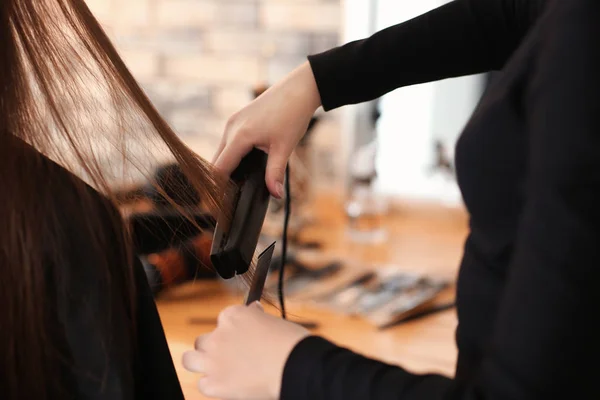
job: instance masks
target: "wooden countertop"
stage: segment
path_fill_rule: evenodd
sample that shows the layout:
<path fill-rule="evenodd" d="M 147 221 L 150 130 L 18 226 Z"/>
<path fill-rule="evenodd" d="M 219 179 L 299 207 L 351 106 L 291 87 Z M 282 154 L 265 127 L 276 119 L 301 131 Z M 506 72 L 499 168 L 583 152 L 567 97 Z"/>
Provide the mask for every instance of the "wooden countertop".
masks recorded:
<path fill-rule="evenodd" d="M 457 271 L 467 230 L 467 220 L 462 212 L 433 208 L 402 210 L 396 210 L 385 220 L 389 238 L 385 244 L 374 246 L 357 245 L 349 241 L 345 234 L 344 217 L 341 204 L 335 197 L 323 197 L 317 202 L 314 209 L 315 225 L 306 230 L 304 237 L 324 243 L 328 256 L 368 263 L 394 263 L 409 271 L 425 272 L 437 276 L 454 279 Z M 436 372 L 452 376 L 457 355 L 454 340 L 456 317 L 454 309 L 436 314 L 381 331 L 361 319 L 344 316 L 298 303 L 287 303 L 288 312 L 298 318 L 318 322 L 319 328 L 313 332 L 362 354 L 405 367 L 414 372 Z M 196 335 L 208 332 L 215 327 L 211 322 L 225 306 L 242 302 L 242 298 L 228 290 L 218 282 L 197 282 L 182 286 L 165 294 L 157 302 L 169 343 L 187 400 L 205 399 L 195 390 L 197 376 L 184 370 L 180 362 L 182 353 L 192 347 Z M 194 324 L 190 322 L 193 318 L 206 319 L 206 323 Z M 452 289 L 442 297 L 453 298 L 454 294 Z"/>

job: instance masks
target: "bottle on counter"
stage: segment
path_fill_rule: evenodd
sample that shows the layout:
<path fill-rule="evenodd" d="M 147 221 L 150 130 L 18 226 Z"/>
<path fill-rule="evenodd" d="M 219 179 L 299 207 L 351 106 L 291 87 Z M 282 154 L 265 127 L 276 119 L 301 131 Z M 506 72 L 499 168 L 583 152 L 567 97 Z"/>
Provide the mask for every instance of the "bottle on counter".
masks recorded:
<path fill-rule="evenodd" d="M 359 149 L 354 156 L 351 169 L 351 175 L 350 194 L 345 209 L 348 220 L 348 233 L 352 241 L 359 243 L 380 243 L 387 238 L 384 222 L 388 209 L 387 201 L 384 197 L 376 192 L 374 185 L 377 177 L 375 163 L 377 148 L 377 143 L 374 141 Z"/>

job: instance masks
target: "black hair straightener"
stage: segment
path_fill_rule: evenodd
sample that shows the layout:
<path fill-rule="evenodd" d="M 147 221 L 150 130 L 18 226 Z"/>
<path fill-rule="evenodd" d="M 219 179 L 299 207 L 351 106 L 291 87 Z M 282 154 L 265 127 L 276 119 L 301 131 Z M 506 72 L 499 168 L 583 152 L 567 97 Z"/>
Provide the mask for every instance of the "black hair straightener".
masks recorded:
<path fill-rule="evenodd" d="M 244 157 L 230 178 L 235 182 L 235 191 L 233 199 L 234 208 L 231 221 L 228 225 L 218 220 L 215 228 L 210 258 L 213 266 L 219 275 L 224 279 L 229 279 L 247 272 L 249 268 L 256 249 L 269 204 L 270 194 L 265 182 L 265 178 L 267 159 L 267 154 L 260 150 L 254 149 Z M 269 259 L 273 250 L 262 253 Z"/>

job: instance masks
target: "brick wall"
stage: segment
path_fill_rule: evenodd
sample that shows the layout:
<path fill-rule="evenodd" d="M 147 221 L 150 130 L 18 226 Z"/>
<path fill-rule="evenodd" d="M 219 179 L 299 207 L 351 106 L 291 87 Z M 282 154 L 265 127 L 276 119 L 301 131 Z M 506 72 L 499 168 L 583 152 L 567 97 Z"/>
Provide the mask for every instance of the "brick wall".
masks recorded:
<path fill-rule="evenodd" d="M 340 0 L 87 0 L 89 6 L 110 35 L 128 66 L 165 118 L 189 145 L 202 156 L 210 157 L 219 141 L 225 122 L 230 115 L 251 100 L 252 87 L 261 82 L 275 82 L 305 60 L 307 54 L 323 51 L 338 44 L 341 19 Z M 330 116 L 315 135 L 317 149 L 314 155 L 320 167 L 328 169 L 319 176 L 329 180 L 336 178 L 336 159 L 339 136 L 339 125 L 334 115 Z"/>

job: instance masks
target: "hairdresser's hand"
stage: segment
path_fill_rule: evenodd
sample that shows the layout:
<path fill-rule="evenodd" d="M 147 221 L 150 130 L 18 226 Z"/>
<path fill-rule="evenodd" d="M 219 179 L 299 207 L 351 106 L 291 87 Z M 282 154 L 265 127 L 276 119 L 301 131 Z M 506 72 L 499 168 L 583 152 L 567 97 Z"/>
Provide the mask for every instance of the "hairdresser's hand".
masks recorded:
<path fill-rule="evenodd" d="M 233 400 L 275 400 L 279 398 L 283 370 L 288 357 L 296 344 L 309 335 L 308 331 L 297 325 L 265 313 L 260 304 L 255 303 L 247 307 L 242 305 L 227 308 L 220 314 L 217 327 L 212 333 L 198 337 L 195 344 L 195 351 L 186 352 L 183 357 L 183 366 L 190 371 L 203 374 L 198 383 L 198 388 L 203 395 L 213 398 Z"/>
<path fill-rule="evenodd" d="M 224 135 L 214 159 L 216 167 L 229 176 L 239 164 L 242 158 L 255 147 L 268 153 L 268 162 L 266 176 L 266 183 L 272 195 L 278 198 L 283 197 L 283 184 L 286 165 L 291 153 L 305 133 L 311 118 L 321 104 L 320 97 L 312 70 L 308 62 L 306 62 L 230 118 L 225 129 Z"/>

